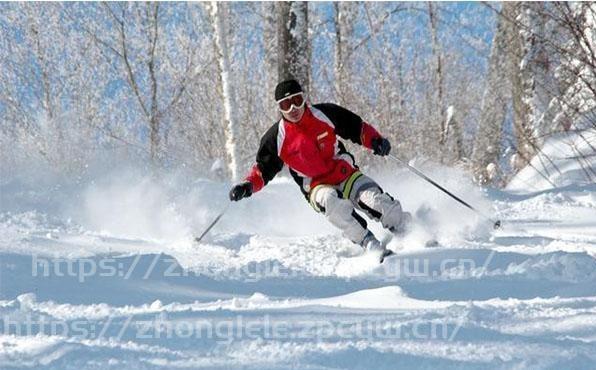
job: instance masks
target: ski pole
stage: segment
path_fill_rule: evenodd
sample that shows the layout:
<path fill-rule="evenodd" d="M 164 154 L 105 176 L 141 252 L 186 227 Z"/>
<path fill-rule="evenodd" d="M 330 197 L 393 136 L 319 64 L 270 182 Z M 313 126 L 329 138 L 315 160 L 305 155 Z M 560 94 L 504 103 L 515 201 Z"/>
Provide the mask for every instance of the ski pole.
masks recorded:
<path fill-rule="evenodd" d="M 501 226 L 501 220 L 495 220 L 485 215 L 481 212 L 469 204 L 446 189 L 440 185 L 420 171 L 403 160 L 393 155 L 389 154 L 388 157 L 406 166 L 409 170 L 425 180 L 439 189 L 461 204 L 475 212 L 482 217 L 492 222 L 493 224 L 493 228 L 498 230 Z"/>
<path fill-rule="evenodd" d="M 199 237 L 195 237 L 195 240 L 198 244 L 202 239 L 217 223 L 226 212 L 230 206 L 232 202 L 228 202 L 227 204 L 218 215 L 205 230 Z"/>

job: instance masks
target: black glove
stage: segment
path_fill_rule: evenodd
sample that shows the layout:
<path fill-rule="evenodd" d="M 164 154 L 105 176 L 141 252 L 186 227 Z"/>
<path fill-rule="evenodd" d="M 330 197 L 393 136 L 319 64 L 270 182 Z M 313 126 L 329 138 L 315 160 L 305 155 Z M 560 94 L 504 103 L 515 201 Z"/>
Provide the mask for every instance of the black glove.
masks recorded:
<path fill-rule="evenodd" d="M 376 155 L 384 156 L 388 155 L 391 149 L 391 147 L 390 143 L 387 139 L 380 137 L 372 140 L 371 144 L 372 144 L 373 153 Z"/>
<path fill-rule="evenodd" d="M 231 201 L 238 201 L 244 198 L 249 197 L 253 194 L 252 193 L 253 188 L 252 183 L 248 182 L 243 182 L 232 187 L 232 188 L 229 193 L 229 197 Z"/>

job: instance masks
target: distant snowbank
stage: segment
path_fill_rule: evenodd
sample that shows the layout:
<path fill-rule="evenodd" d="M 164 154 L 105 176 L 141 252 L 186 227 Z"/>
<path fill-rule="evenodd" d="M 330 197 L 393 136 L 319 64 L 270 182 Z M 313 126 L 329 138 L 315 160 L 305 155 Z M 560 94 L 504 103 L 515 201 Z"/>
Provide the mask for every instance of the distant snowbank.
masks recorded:
<path fill-rule="evenodd" d="M 596 129 L 592 128 L 583 131 L 560 133 L 548 139 L 541 152 L 532 159 L 529 165 L 514 176 L 509 183 L 506 190 L 515 192 L 524 193 L 539 191 L 572 185 L 583 185 L 593 183 L 596 179 Z"/>

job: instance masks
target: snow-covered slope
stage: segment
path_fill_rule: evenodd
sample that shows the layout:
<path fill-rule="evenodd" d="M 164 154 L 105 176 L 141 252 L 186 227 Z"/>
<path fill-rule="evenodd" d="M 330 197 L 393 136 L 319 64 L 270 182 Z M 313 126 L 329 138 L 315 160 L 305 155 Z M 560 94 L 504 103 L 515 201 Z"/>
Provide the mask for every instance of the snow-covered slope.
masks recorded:
<path fill-rule="evenodd" d="M 2 184 L 0 222 L 0 367 L 47 369 L 172 369 L 176 368 L 317 369 L 437 369 L 596 369 L 596 185 L 577 181 L 576 158 L 556 162 L 561 174 L 549 178 L 557 187 L 548 186 L 530 169 L 523 170 L 507 190 L 482 192 L 469 183 L 458 170 L 420 164 L 423 170 L 479 207 L 503 220 L 503 229 L 495 231 L 472 214 L 406 171 L 395 169 L 374 176 L 410 210 L 415 211 L 419 226 L 404 240 L 393 240 L 390 245 L 399 254 L 379 267 L 372 256 L 364 256 L 308 207 L 295 185 L 282 178 L 251 199 L 235 204 L 200 246 L 191 240 L 225 205 L 227 185 L 203 180 L 181 185 L 176 175 L 162 183 L 130 172 L 112 174 L 90 184 L 72 187 L 23 184 L 15 181 Z M 441 246 L 425 249 L 422 242 L 433 235 Z"/>
<path fill-rule="evenodd" d="M 520 171 L 508 184 L 507 189 L 513 192 L 532 192 L 567 186 L 575 187 L 596 182 L 596 128 L 577 131 L 563 132 L 548 138 L 542 149 L 532 160 L 529 165 Z"/>

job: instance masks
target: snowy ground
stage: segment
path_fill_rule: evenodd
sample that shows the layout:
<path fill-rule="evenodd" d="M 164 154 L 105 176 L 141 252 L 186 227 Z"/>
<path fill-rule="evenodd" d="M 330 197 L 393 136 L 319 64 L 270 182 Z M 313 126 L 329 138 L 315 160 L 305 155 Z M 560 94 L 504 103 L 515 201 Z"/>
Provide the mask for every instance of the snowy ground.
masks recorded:
<path fill-rule="evenodd" d="M 393 240 L 390 245 L 399 254 L 380 266 L 342 238 L 306 204 L 293 183 L 280 179 L 252 198 L 233 206 L 203 245 L 192 244 L 192 237 L 226 204 L 226 185 L 200 180 L 183 189 L 129 173 L 109 176 L 88 185 L 72 188 L 24 185 L 16 180 L 2 184 L 0 224 L 0 367 L 52 369 L 132 369 L 215 368 L 386 369 L 404 368 L 453 369 L 596 369 L 596 184 L 581 182 L 581 169 L 563 152 L 559 160 L 561 173 L 552 172 L 553 188 L 527 169 L 504 191 L 483 192 L 464 180 L 460 171 L 420 164 L 424 170 L 486 212 L 503 220 L 503 229 L 496 230 L 403 169 L 374 176 L 410 210 L 417 210 L 418 227 L 404 240 Z M 438 248 L 422 248 L 423 241 L 432 234 L 441 242 Z M 589 142 L 596 143 L 594 132 L 587 132 Z M 579 150 L 587 149 L 578 141 Z"/>

